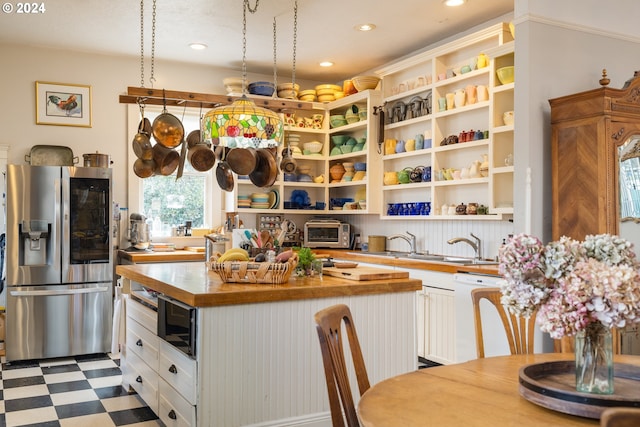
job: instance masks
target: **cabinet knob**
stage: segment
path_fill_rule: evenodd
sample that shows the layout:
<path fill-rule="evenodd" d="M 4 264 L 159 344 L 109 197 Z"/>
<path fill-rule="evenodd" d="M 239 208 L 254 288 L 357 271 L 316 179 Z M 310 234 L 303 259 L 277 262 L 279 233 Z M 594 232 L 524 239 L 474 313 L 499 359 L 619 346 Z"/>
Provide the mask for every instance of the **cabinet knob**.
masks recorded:
<path fill-rule="evenodd" d="M 136 382 L 140 383 L 144 382 L 143 381 L 141 376 L 137 376 L 135 380 Z"/>
<path fill-rule="evenodd" d="M 177 416 L 174 410 L 170 410 L 168 414 L 168 417 L 173 420 L 176 420 L 177 418 Z"/>
<path fill-rule="evenodd" d="M 175 365 L 173 364 L 169 367 L 168 371 L 174 374 L 177 374 L 177 369 Z"/>
<path fill-rule="evenodd" d="M 143 345 L 143 343 L 141 339 L 139 339 L 136 341 L 136 345 L 140 347 L 144 346 Z"/>

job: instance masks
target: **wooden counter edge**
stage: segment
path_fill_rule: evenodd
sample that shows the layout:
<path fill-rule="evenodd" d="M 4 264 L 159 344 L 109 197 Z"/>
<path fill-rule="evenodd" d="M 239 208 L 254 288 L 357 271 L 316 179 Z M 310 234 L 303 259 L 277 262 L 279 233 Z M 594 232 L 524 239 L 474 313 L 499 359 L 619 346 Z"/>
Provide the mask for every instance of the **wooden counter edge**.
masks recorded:
<path fill-rule="evenodd" d="M 144 286 L 195 307 L 202 307 L 285 301 L 324 298 L 340 296 L 371 295 L 389 293 L 414 292 L 422 289 L 422 281 L 418 279 L 407 278 L 397 279 L 387 279 L 364 281 L 354 281 L 326 276 L 321 279 L 317 278 L 291 278 L 286 284 L 254 284 L 222 283 L 213 272 L 208 272 L 206 281 L 203 285 L 202 289 L 192 290 L 154 278 L 143 272 L 150 265 L 144 264 L 136 265 L 121 265 L 116 267 L 116 273 L 126 278 L 137 282 Z"/>
<path fill-rule="evenodd" d="M 118 255 L 120 258 L 125 259 L 134 263 L 169 262 L 196 261 L 205 261 L 205 253 L 185 250 L 180 250 L 161 252 L 151 252 L 153 251 L 145 252 L 128 252 L 124 250 L 119 250 Z"/>

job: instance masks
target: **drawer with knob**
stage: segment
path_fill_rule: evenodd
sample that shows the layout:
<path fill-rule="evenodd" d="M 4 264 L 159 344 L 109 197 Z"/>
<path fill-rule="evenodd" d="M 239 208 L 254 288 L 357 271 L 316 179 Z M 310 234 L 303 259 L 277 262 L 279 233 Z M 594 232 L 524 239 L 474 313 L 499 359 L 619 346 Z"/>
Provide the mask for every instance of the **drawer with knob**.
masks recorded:
<path fill-rule="evenodd" d="M 188 401 L 192 404 L 196 404 L 197 362 L 190 358 L 183 353 L 176 349 L 171 345 L 164 341 L 160 341 L 160 356 L 158 373 L 166 382 L 174 388 Z"/>
<path fill-rule="evenodd" d="M 130 318 L 127 318 L 127 324 L 126 345 L 128 350 L 128 354 L 134 353 L 138 356 L 154 370 L 158 370 L 158 365 L 159 355 L 158 357 L 160 339 L 155 335 L 137 322 Z"/>
<path fill-rule="evenodd" d="M 159 412 L 157 413 L 160 419 L 167 427 L 188 426 L 196 426 L 196 407 L 189 402 L 169 384 L 161 378 L 159 381 Z"/>
<path fill-rule="evenodd" d="M 124 374 L 123 383 L 128 385 L 134 389 L 154 413 L 158 414 L 158 399 L 159 375 L 134 353 L 130 352 L 127 356 L 127 368 Z"/>

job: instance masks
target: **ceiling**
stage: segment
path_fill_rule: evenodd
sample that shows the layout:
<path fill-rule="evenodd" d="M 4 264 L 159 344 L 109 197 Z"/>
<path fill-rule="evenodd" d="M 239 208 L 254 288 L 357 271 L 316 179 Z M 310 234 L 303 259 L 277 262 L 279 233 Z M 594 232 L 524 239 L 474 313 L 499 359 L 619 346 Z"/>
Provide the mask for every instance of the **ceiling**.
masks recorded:
<path fill-rule="evenodd" d="M 322 81 L 337 81 L 369 70 L 473 27 L 513 11 L 513 0 L 468 0 L 462 7 L 446 7 L 441 0 L 298 0 L 297 23 L 296 78 Z M 46 6 L 45 13 L 16 15 L 9 20 L 5 11 L 0 28 L 0 42 L 107 54 L 141 56 L 141 3 L 129 0 L 57 0 L 52 2 L 40 2 Z M 242 30 L 243 4 L 241 0 L 158 0 L 156 6 L 155 59 L 160 59 L 242 69 Z M 255 13 L 247 12 L 246 63 L 248 72 L 273 74 L 274 16 L 276 20 L 276 38 L 278 75 L 290 75 L 293 62 L 294 0 L 248 0 L 252 8 L 259 2 Z M 142 0 L 144 5 L 144 42 L 145 72 L 150 73 L 153 0 Z M 374 23 L 378 28 L 369 32 L 358 32 L 353 27 L 364 23 Z M 187 45 L 193 42 L 207 43 L 208 49 L 196 52 Z M 323 69 L 317 64 L 324 60 L 335 62 L 333 67 Z"/>

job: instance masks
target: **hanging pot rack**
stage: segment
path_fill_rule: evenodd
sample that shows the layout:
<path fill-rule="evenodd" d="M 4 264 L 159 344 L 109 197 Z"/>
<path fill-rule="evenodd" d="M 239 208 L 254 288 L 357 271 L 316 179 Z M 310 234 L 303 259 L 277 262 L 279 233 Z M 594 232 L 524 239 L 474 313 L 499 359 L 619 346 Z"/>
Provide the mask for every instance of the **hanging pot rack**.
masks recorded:
<path fill-rule="evenodd" d="M 236 96 L 200 93 L 140 87 L 127 87 L 127 93 L 119 96 L 119 103 L 124 104 L 162 105 L 171 106 L 206 108 L 213 108 L 218 106 L 230 104 L 235 100 L 241 98 L 241 96 Z M 313 107 L 313 103 L 304 101 L 276 98 L 254 97 L 247 95 L 257 105 L 279 112 L 291 110 L 311 110 Z"/>

